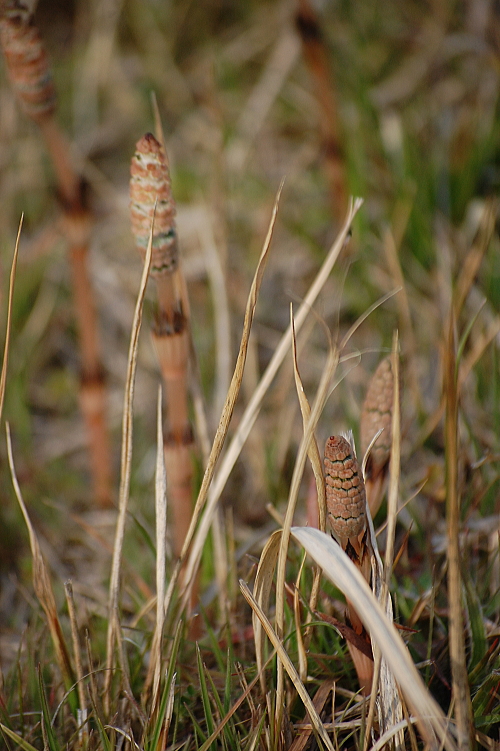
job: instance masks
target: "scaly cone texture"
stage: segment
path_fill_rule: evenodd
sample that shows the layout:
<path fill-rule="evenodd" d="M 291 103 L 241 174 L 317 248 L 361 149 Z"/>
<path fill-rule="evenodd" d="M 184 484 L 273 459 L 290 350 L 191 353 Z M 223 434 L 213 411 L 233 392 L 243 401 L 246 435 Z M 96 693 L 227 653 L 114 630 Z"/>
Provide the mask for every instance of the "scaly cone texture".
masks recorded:
<path fill-rule="evenodd" d="M 179 262 L 175 223 L 175 206 L 172 195 L 168 163 L 166 155 L 160 144 L 151 133 L 147 133 L 136 143 L 136 151 L 131 163 L 130 206 L 132 229 L 137 247 L 144 259 L 147 248 L 154 215 L 153 250 L 150 273 L 153 278 L 171 274 L 178 268 Z"/>
<path fill-rule="evenodd" d="M 73 282 L 75 311 L 79 333 L 81 360 L 80 404 L 88 433 L 95 498 L 100 505 L 106 506 L 112 503 L 112 483 L 111 454 L 106 421 L 106 394 L 98 341 L 95 308 L 87 261 L 89 243 L 93 220 L 86 198 L 85 184 L 73 167 L 68 144 L 55 119 L 56 96 L 47 58 L 39 32 L 34 25 L 27 6 L 17 0 L 3 2 L 0 23 L 0 40 L 12 86 L 25 113 L 38 124 L 53 162 L 63 217 L 61 225 L 68 243 Z"/>
<path fill-rule="evenodd" d="M 389 356 L 380 362 L 370 381 L 361 414 L 360 435 L 362 452 L 364 456 L 371 442 L 379 430 L 383 429 L 372 448 L 366 461 L 365 474 L 365 480 L 367 500 L 372 517 L 376 515 L 384 495 L 389 465 L 392 437 L 392 418 L 394 391 L 394 380 Z"/>
<path fill-rule="evenodd" d="M 46 118 L 54 114 L 56 106 L 56 93 L 45 50 L 38 29 L 30 22 L 26 23 L 20 14 L 0 19 L 0 39 L 2 48 L 4 52 L 10 82 L 26 115 L 36 121 Z"/>
<path fill-rule="evenodd" d="M 357 460 L 352 447 L 344 436 L 331 436 L 328 440 L 325 447 L 326 492 L 327 508 L 332 527 L 336 535 L 342 540 L 357 538 L 366 530 L 366 500 L 364 484 L 362 479 Z"/>
<path fill-rule="evenodd" d="M 175 221 L 175 205 L 173 200 L 167 159 L 164 149 L 153 135 L 148 133 L 139 140 L 131 163 L 130 204 L 132 229 L 138 250 L 144 256 L 154 218 L 151 274 L 157 283 L 158 301 L 157 321 L 153 331 L 153 339 L 166 389 L 166 410 L 168 422 L 164 448 L 169 496 L 173 513 L 173 542 L 175 555 L 179 555 L 190 523 L 192 510 L 192 457 L 193 437 L 188 416 L 188 394 L 187 389 L 189 350 L 189 313 L 185 282 L 180 268 Z"/>
<path fill-rule="evenodd" d="M 359 569 L 367 581 L 370 582 L 370 559 L 365 541 L 367 524 L 366 513 L 366 497 L 364 483 L 353 445 L 343 436 L 331 436 L 326 443 L 324 456 L 327 510 L 331 526 L 343 549 Z M 348 646 L 356 668 L 361 689 L 365 695 L 370 692 L 373 674 L 373 660 L 348 641 Z M 355 609 L 347 598 L 348 611 L 347 616 L 348 623 L 356 633 L 368 646 L 366 652 L 371 653 L 370 639 Z"/>

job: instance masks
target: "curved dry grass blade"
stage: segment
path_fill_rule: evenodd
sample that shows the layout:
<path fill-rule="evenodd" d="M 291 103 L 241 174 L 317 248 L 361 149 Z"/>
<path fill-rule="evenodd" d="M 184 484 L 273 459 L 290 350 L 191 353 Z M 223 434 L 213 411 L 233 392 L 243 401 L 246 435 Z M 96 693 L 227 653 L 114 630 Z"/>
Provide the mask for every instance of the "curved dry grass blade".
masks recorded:
<path fill-rule="evenodd" d="M 109 708 L 109 692 L 112 676 L 114 642 L 117 637 L 119 625 L 118 618 L 119 584 L 121 569 L 121 561 L 130 483 L 132 450 L 133 417 L 132 415 L 139 334 L 141 329 L 143 306 L 152 257 L 153 227 L 152 223 L 137 301 L 134 314 L 129 351 L 122 426 L 121 477 L 119 495 L 119 507 L 112 561 L 108 607 L 107 655 L 106 663 L 104 699 L 106 707 Z M 125 672 L 125 664 L 121 665 Z"/>
<path fill-rule="evenodd" d="M 282 664 L 289 676 L 306 709 L 309 714 L 313 731 L 320 747 L 322 744 L 330 751 L 334 751 L 332 743 L 308 693 L 282 643 L 265 614 L 259 606 L 245 583 L 240 579 L 240 588 L 244 597 L 261 622 L 264 629 L 273 646 L 276 650 L 279 660 L 279 664 Z"/>
<path fill-rule="evenodd" d="M 278 556 L 282 530 L 275 530 L 267 541 L 261 554 L 257 570 L 253 589 L 255 598 L 260 608 L 265 612 L 267 611 Z M 260 682 L 263 696 L 267 694 L 265 674 L 263 669 L 264 661 L 264 642 L 261 622 L 254 611 L 252 617 L 253 628 L 257 669 L 260 674 Z"/>
<path fill-rule="evenodd" d="M 308 452 L 315 479 L 317 495 L 319 527 L 322 531 L 326 531 L 326 494 L 322 463 L 319 450 L 315 436 L 313 434 Z M 306 430 L 307 423 L 310 417 L 310 407 L 303 386 L 298 368 L 295 329 L 292 310 L 291 306 L 291 317 L 292 347 L 294 374 L 297 393 L 303 421 L 303 430 Z M 309 606 L 310 610 L 307 615 L 307 623 L 312 619 L 312 613 L 316 610 L 320 587 L 321 573 L 320 567 L 315 567 L 309 602 Z M 306 633 L 306 643 L 307 641 L 307 636 L 312 633 L 308 630 Z"/>
<path fill-rule="evenodd" d="M 307 657 L 307 653 L 302 632 L 301 612 L 299 590 L 300 582 L 306 559 L 305 552 L 296 577 L 293 595 L 293 605 L 295 626 L 299 667 L 299 673 L 300 679 L 304 682 L 307 678 L 307 670 L 308 664 Z M 314 570 L 318 571 L 317 566 Z"/>
<path fill-rule="evenodd" d="M 162 409 L 162 388 L 160 383 L 158 389 L 157 414 L 157 448 L 155 482 L 156 549 L 156 624 L 152 642 L 150 663 L 142 696 L 148 691 L 151 684 L 151 678 L 153 673 L 153 704 L 152 711 L 154 712 L 159 696 L 160 680 L 162 670 L 161 653 L 161 647 L 165 616 L 164 606 L 165 588 L 167 509 L 167 495 L 166 476 L 163 446 Z"/>
<path fill-rule="evenodd" d="M 487 200 L 483 211 L 478 231 L 475 239 L 461 266 L 461 271 L 456 283 L 455 299 L 454 304 L 454 312 L 457 317 L 460 314 L 462 307 L 473 285 L 495 228 L 495 224 L 499 208 L 499 202 L 497 198 Z"/>
<path fill-rule="evenodd" d="M 385 294 L 371 305 L 358 318 L 352 325 L 346 333 L 343 338 L 340 345 L 339 350 L 342 351 L 348 343 L 356 331 L 362 324 L 375 310 L 402 290 L 398 287 Z"/>
<path fill-rule="evenodd" d="M 195 575 L 201 553 L 213 517 L 206 513 L 203 521 L 208 523 L 204 526 L 202 523 L 195 536 L 196 527 L 207 498 L 208 492 L 227 433 L 241 385 L 250 335 L 259 292 L 272 238 L 277 215 L 278 207 L 283 185 L 283 180 L 277 193 L 267 234 L 251 287 L 246 308 L 241 341 L 236 363 L 230 386 L 216 433 L 201 486 L 192 516 L 191 523 L 181 552 L 180 561 L 183 561 L 192 542 L 193 544 L 185 572 L 185 589 L 183 597 L 183 607 L 189 599 L 190 589 L 195 579 Z M 175 569 L 167 595 L 168 601 L 177 577 Z"/>
<path fill-rule="evenodd" d="M 35 593 L 45 613 L 56 655 L 66 688 L 69 690 L 75 683 L 69 656 L 58 615 L 54 594 L 48 571 L 40 547 L 37 537 L 24 502 L 15 469 L 9 423 L 6 423 L 6 434 L 8 458 L 12 481 L 17 500 L 21 509 L 28 531 L 33 561 L 33 584 Z"/>
<path fill-rule="evenodd" d="M 5 395 L 10 341 L 14 287 L 19 248 L 20 236 L 23 222 L 24 214 L 22 214 L 19 224 L 18 230 L 10 273 L 9 286 L 6 329 L 3 360 L 0 378 L 0 420 L 1 420 Z"/>
<path fill-rule="evenodd" d="M 330 385 L 338 363 L 338 351 L 334 348 L 330 348 L 325 366 L 320 381 L 313 406 L 302 438 L 293 472 L 290 490 L 284 522 L 277 567 L 276 592 L 276 631 L 278 638 L 283 639 L 284 621 L 285 591 L 285 582 L 286 562 L 292 524 L 298 497 L 300 485 L 307 456 L 316 425 L 323 410 L 329 391 Z M 280 727 L 285 698 L 284 693 L 285 687 L 284 683 L 283 662 L 279 661 L 277 670 L 276 721 L 276 728 Z"/>
<path fill-rule="evenodd" d="M 322 531 L 326 531 L 326 493 L 321 458 L 317 442 L 314 435 L 312 435 L 308 453 L 315 479 L 318 498 L 319 527 Z M 303 421 L 303 430 L 305 431 L 310 415 L 311 410 L 305 393 L 298 368 L 295 328 L 291 307 L 291 323 L 292 343 L 293 365 L 296 388 Z M 310 607 L 314 609 L 315 605 Z"/>
<path fill-rule="evenodd" d="M 370 751 L 384 751 L 387 747 L 390 740 L 400 733 L 404 733 L 404 729 L 409 725 L 409 721 L 405 719 L 399 722 L 381 735 L 374 745 L 370 747 Z M 410 722 L 414 722 L 416 721 L 413 717 Z"/>
<path fill-rule="evenodd" d="M 409 706 L 415 715 L 417 723 L 424 739 L 432 749 L 437 749 L 440 744 L 449 751 L 456 751 L 456 746 L 450 735 L 446 719 L 441 709 L 427 690 L 415 666 L 403 641 L 375 598 L 365 579 L 336 542 L 319 530 L 308 528 L 292 528 L 292 534 L 317 563 L 321 565 L 325 574 L 353 603 L 359 616 L 382 652 L 402 691 Z"/>
<path fill-rule="evenodd" d="M 192 548 L 188 565 L 188 569 L 191 573 L 198 565 L 200 553 L 207 535 L 215 508 L 224 487 L 244 444 L 257 417 L 262 401 L 290 346 L 290 327 L 288 327 L 281 339 L 268 366 L 247 406 L 234 436 L 224 457 L 210 492 L 204 515 L 196 534 L 195 544 Z M 363 203 L 362 199 L 351 200 L 344 224 L 335 241 L 330 249 L 295 318 L 295 326 L 297 333 L 303 324 L 348 238 L 352 222 Z M 194 535 L 194 527 L 201 512 L 213 474 L 213 469 L 202 496 L 200 489 L 198 507 L 193 515 L 193 528 L 188 535 L 187 542 Z"/>

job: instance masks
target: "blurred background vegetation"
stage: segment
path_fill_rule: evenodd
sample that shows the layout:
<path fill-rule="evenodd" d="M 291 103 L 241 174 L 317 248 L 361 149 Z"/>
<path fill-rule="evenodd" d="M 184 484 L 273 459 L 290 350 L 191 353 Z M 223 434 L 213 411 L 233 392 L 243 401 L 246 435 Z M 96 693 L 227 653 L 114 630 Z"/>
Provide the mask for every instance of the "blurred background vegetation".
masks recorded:
<path fill-rule="evenodd" d="M 464 335 L 463 362 L 470 365 L 461 390 L 460 479 L 473 576 L 486 618 L 498 615 L 498 530 L 500 252 L 493 226 L 483 243 L 484 210 L 496 199 L 500 177 L 498 98 L 500 70 L 500 10 L 495 0 L 335 1 L 315 3 L 315 21 L 299 0 L 197 0 L 104 0 L 65 2 L 40 0 L 35 14 L 51 60 L 59 99 L 58 119 L 71 140 L 75 161 L 88 181 L 96 218 L 91 261 L 109 395 L 109 415 L 118 477 L 121 416 L 129 334 L 142 266 L 130 234 L 128 207 L 129 165 L 136 141 L 154 126 L 151 93 L 156 95 L 169 155 L 183 263 L 188 282 L 196 349 L 211 429 L 215 430 L 237 350 L 246 298 L 280 180 L 286 177 L 273 246 L 260 297 L 249 359 L 236 420 L 289 321 L 289 304 L 299 305 L 338 229 L 345 206 L 333 189 L 328 170 L 333 155 L 345 193 L 365 198 L 348 249 L 344 251 L 300 343 L 300 368 L 311 401 L 329 347 L 323 320 L 335 339 L 380 297 L 403 284 L 405 289 L 374 312 L 356 333 L 341 371 L 344 377 L 329 402 L 318 432 L 320 443 L 330 434 L 352 427 L 357 438 L 360 409 L 368 377 L 390 345 L 394 328 L 400 329 L 404 371 L 402 501 L 413 499 L 401 516 L 400 542 L 411 527 L 411 538 L 397 571 L 401 584 L 396 606 L 410 622 L 441 558 L 444 504 L 441 365 L 451 293 L 475 242 L 483 258 L 457 319 L 458 339 Z M 101 537 L 88 533 L 92 509 L 84 431 L 77 404 L 79 370 L 69 276 L 50 162 L 36 126 L 22 115 L 4 71 L 0 72 L 0 280 L 2 312 L 6 309 L 9 271 L 20 214 L 25 214 L 17 276 L 5 415 L 12 425 L 17 471 L 26 500 L 58 579 L 81 576 L 80 596 L 97 599 L 106 574 L 91 574 L 97 548 L 111 547 L 113 525 Z M 223 499 L 235 511 L 235 540 L 256 539 L 251 525 L 269 526 L 266 503 L 283 504 L 302 427 L 289 362 L 279 375 Z M 153 557 L 143 540 L 152 536 L 157 365 L 147 332 L 150 309 L 141 341 L 136 393 L 131 548 L 141 547 L 137 570 L 148 579 Z M 25 533 L 11 488 L 2 439 L 0 522 L 1 622 L 5 644 L 15 644 L 32 602 L 23 589 L 30 566 Z M 322 107 L 321 85 L 308 58 L 308 43 L 323 50 L 336 129 L 333 147 Z M 222 308 L 213 255 L 216 249 L 224 276 L 229 308 Z M 214 331 L 229 310 L 230 335 L 219 342 Z"/>

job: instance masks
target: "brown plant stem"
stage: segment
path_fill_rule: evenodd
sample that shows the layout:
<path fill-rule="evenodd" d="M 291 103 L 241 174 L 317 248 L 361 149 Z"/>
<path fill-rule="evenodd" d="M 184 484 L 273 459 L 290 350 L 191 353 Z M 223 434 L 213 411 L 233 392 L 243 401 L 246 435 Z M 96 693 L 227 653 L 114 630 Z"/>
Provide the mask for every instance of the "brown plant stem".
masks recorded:
<path fill-rule="evenodd" d="M 99 351 L 94 298 L 88 270 L 88 250 L 93 221 L 92 214 L 87 201 L 85 184 L 73 166 L 69 145 L 55 118 L 56 102 L 55 91 L 42 38 L 23 4 L 7 3 L 0 21 L 0 36 L 11 82 L 23 110 L 39 127 L 52 161 L 56 176 L 58 196 L 62 210 L 62 230 L 70 247 L 68 252 L 72 274 L 76 317 L 80 343 L 81 363 L 80 406 L 87 429 L 95 499 L 102 506 L 110 506 L 112 501 L 112 482 L 111 453 L 106 421 L 106 396 L 103 371 Z"/>
<path fill-rule="evenodd" d="M 446 404 L 445 423 L 446 504 L 447 530 L 448 591 L 449 627 L 449 645 L 452 679 L 452 694 L 454 699 L 457 728 L 457 743 L 459 751 L 470 751 L 476 747 L 474 727 L 466 660 L 464 637 L 464 621 L 462 609 L 462 588 L 460 568 L 460 551 L 459 536 L 460 514 L 460 498 L 458 486 L 458 399 L 456 375 L 456 363 L 455 322 L 451 313 L 447 338 L 447 347 L 444 366 L 444 388 Z"/>
<path fill-rule="evenodd" d="M 81 362 L 81 376 L 79 401 L 87 432 L 95 498 L 100 506 L 105 507 L 112 505 L 112 473 L 111 450 L 106 417 L 106 393 L 104 371 L 101 361 L 95 301 L 88 266 L 89 243 L 92 224 L 91 212 L 85 205 L 83 182 L 76 180 L 76 175 L 71 176 L 63 160 L 56 170 L 65 183 L 59 183 L 61 202 L 63 209 L 63 230 L 68 243 L 68 255 L 71 269 L 75 315 L 78 332 Z M 63 191 L 74 190 L 75 182 L 79 186 L 76 194 Z"/>
<path fill-rule="evenodd" d="M 338 109 L 333 79 L 329 66 L 328 58 L 319 20 L 310 0 L 299 0 L 296 18 L 296 26 L 302 41 L 303 54 L 311 75 L 320 114 L 320 128 L 324 157 L 325 169 L 330 188 L 330 192 L 333 216 L 339 224 L 342 220 L 347 206 L 348 190 L 343 157 L 338 119 Z"/>
<path fill-rule="evenodd" d="M 169 502 L 172 513 L 172 541 L 174 555 L 179 559 L 191 521 L 193 504 L 192 493 L 192 479 L 193 475 L 192 456 L 194 444 L 188 409 L 188 374 L 190 350 L 189 305 L 185 280 L 180 266 L 175 219 L 175 204 L 172 193 L 167 156 L 160 131 L 158 140 L 149 132 L 139 140 L 131 163 L 130 204 L 132 228 L 138 250 L 144 255 L 148 233 L 153 230 L 153 255 L 150 274 L 156 282 L 157 294 L 157 312 L 152 334 L 165 390 L 165 405 L 166 427 L 164 441 L 164 454 Z M 196 585 L 190 600 L 192 606 L 197 599 Z"/>

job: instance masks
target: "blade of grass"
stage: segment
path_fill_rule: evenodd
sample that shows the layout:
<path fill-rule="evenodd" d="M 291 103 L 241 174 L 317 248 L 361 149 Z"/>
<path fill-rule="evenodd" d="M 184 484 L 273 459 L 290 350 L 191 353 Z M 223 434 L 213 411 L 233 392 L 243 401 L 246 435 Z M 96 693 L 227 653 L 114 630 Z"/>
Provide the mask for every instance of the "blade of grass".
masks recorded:
<path fill-rule="evenodd" d="M 38 749 L 20 736 L 2 723 L 0 723 L 0 730 L 6 735 L 19 745 L 19 747 L 25 751 L 40 751 Z"/>
<path fill-rule="evenodd" d="M 164 688 L 156 717 L 151 712 L 150 721 L 154 720 L 154 728 L 152 734 L 151 740 L 147 746 L 152 751 L 156 751 L 161 748 L 160 741 L 163 735 L 163 745 L 166 743 L 168 730 L 173 709 L 175 685 L 175 678 L 176 674 L 175 670 L 179 648 L 183 631 L 183 622 L 179 619 L 171 650 Z"/>
<path fill-rule="evenodd" d="M 143 691 L 143 698 L 151 684 L 151 676 L 153 672 L 153 712 L 157 701 L 162 667 L 161 654 L 161 647 L 165 617 L 164 603 L 165 587 L 167 512 L 166 477 L 163 444 L 162 409 L 162 389 L 160 384 L 158 390 L 157 413 L 157 446 L 155 484 L 156 549 L 156 624 L 152 643 L 150 664 Z"/>
<path fill-rule="evenodd" d="M 265 545 L 260 557 L 255 578 L 254 587 L 254 596 L 260 608 L 266 613 L 268 609 L 269 601 L 278 556 L 282 532 L 281 529 L 272 533 Z M 263 628 L 261 622 L 254 611 L 252 617 L 254 636 L 257 669 L 260 675 L 260 683 L 263 697 L 267 692 L 265 674 L 263 669 L 264 659 L 264 649 Z"/>
<path fill-rule="evenodd" d="M 41 709 L 41 718 L 44 741 L 44 745 L 47 745 L 50 751 L 60 751 L 53 729 L 50 719 L 50 714 L 43 682 L 41 666 L 39 665 L 37 669 L 38 675 L 38 690 Z"/>
<path fill-rule="evenodd" d="M 72 585 L 71 581 L 67 581 L 64 585 L 70 622 L 77 683 L 77 688 L 79 700 L 79 717 L 82 720 L 81 725 L 80 735 L 84 745 L 88 738 L 87 711 L 87 707 L 83 679 L 83 672 L 78 631 L 78 627 Z"/>
<path fill-rule="evenodd" d="M 384 657 L 387 661 L 409 705 L 416 716 L 420 730 L 425 740 L 434 748 L 438 742 L 450 751 L 456 751 L 456 746 L 449 733 L 446 721 L 442 711 L 425 687 L 400 636 L 376 599 L 367 582 L 338 544 L 327 535 L 316 529 L 295 527 L 291 530 L 292 534 L 323 569 L 324 574 L 349 598 L 369 633 L 376 641 Z"/>
<path fill-rule="evenodd" d="M 186 536 L 180 558 L 172 575 L 166 597 L 165 609 L 167 610 L 183 562 L 192 543 L 191 552 L 185 570 L 185 588 L 182 601 L 183 609 L 189 601 L 191 587 L 196 579 L 196 571 L 212 518 L 206 508 L 202 523 L 196 532 L 196 528 L 206 502 L 209 488 L 213 478 L 216 465 L 223 447 L 241 385 L 251 329 L 259 291 L 270 247 L 277 215 L 278 206 L 283 186 L 282 181 L 277 193 L 267 234 L 251 287 L 246 308 L 241 341 L 234 372 L 214 440 L 192 517 L 190 526 Z M 210 508 L 214 511 L 214 503 Z"/>
<path fill-rule="evenodd" d="M 316 439 L 313 434 L 311 441 L 308 454 L 314 474 L 317 494 L 319 528 L 326 532 L 326 495 L 322 461 Z M 298 367 L 295 330 L 292 311 L 291 307 L 292 346 L 293 364 L 295 381 L 303 422 L 303 430 L 305 431 L 307 423 L 310 417 L 310 407 L 302 383 Z M 321 568 L 315 567 L 309 602 L 309 611 L 305 622 L 309 622 L 317 605 L 321 576 Z M 305 637 L 306 645 L 312 633 L 308 628 Z"/>
<path fill-rule="evenodd" d="M 393 336 L 391 362 L 393 378 L 393 396 L 391 430 L 391 445 L 387 507 L 387 538 L 385 554 L 385 581 L 378 583 L 380 565 L 375 565 L 372 574 L 374 591 L 378 593 L 378 599 L 388 618 L 392 621 L 392 605 L 390 595 L 390 585 L 394 556 L 394 545 L 397 516 L 400 474 L 400 439 L 399 346 L 398 332 L 396 330 Z M 376 701 L 378 710 L 380 729 L 382 735 L 401 722 L 403 715 L 401 704 L 393 676 L 376 642 L 372 638 L 372 645 L 374 657 L 374 677 L 366 726 L 365 749 L 370 737 Z M 402 730 L 396 733 L 395 745 L 396 749 L 404 749 L 404 734 Z M 376 537 L 370 533 L 373 525 L 371 517 L 369 522 L 371 545 L 376 546 Z"/>
<path fill-rule="evenodd" d="M 316 425 L 324 407 L 338 362 L 338 352 L 334 347 L 330 346 L 327 358 L 310 415 L 306 425 L 294 468 L 287 507 L 284 521 L 277 567 L 276 594 L 276 632 L 279 639 L 283 640 L 284 626 L 285 592 L 285 583 L 286 561 L 291 529 L 299 492 L 300 485 L 305 464 Z M 284 708 L 284 663 L 279 660 L 277 678 L 277 702 L 276 717 L 277 729 L 281 726 L 282 713 Z"/>
<path fill-rule="evenodd" d="M 200 685 L 200 696 L 203 708 L 208 735 L 212 735 L 214 728 L 214 723 L 208 690 L 205 672 L 205 667 L 202 660 L 199 645 L 196 643 L 196 651 L 198 674 Z M 215 751 L 216 746 L 214 746 L 212 751 Z"/>
<path fill-rule="evenodd" d="M 291 344 L 290 327 L 288 327 L 281 339 L 267 368 L 245 410 L 235 434 L 224 457 L 210 492 L 202 520 L 196 534 L 196 539 L 193 545 L 188 563 L 188 570 L 191 572 L 197 567 L 204 541 L 208 532 L 213 514 L 223 488 L 257 417 L 262 401 Z M 303 324 L 348 238 L 351 225 L 363 202 L 360 198 L 351 200 L 344 224 L 328 253 L 299 310 L 295 319 L 295 326 L 297 333 Z M 212 471 L 203 496 L 199 495 L 200 507 L 204 504 L 213 473 Z M 186 540 L 186 551 L 190 537 L 194 535 L 194 528 L 199 514 L 193 514 L 192 531 Z"/>
<path fill-rule="evenodd" d="M 12 321 L 12 314 L 14 287 L 19 249 L 20 236 L 24 217 L 23 213 L 20 219 L 11 268 L 9 283 L 9 288 L 7 312 L 7 317 L 4 350 L 2 368 L 0 378 L 0 421 L 2 416 L 5 395 L 9 352 Z"/>
<path fill-rule="evenodd" d="M 33 584 L 36 595 L 45 613 L 56 655 L 66 689 L 70 690 L 74 683 L 74 679 L 68 651 L 57 612 L 55 597 L 46 564 L 41 551 L 40 546 L 23 499 L 15 470 L 10 430 L 10 426 L 7 422 L 6 429 L 8 459 L 14 490 L 28 530 L 33 561 Z M 73 713 L 76 713 L 78 703 L 76 695 L 72 691 L 68 696 Z"/>
<path fill-rule="evenodd" d="M 121 560 L 130 484 L 132 449 L 132 437 L 133 425 L 132 416 L 138 343 L 142 320 L 143 305 L 152 257 L 153 223 L 151 229 L 137 301 L 134 314 L 129 351 L 123 413 L 122 432 L 121 467 L 121 474 L 119 496 L 119 507 L 113 552 L 108 605 L 108 623 L 106 656 L 106 667 L 104 691 L 104 702 L 106 714 L 109 710 L 110 702 L 109 694 L 113 670 L 113 655 L 115 642 L 118 637 L 119 623 L 118 609 L 119 599 L 119 587 L 121 568 Z M 126 677 L 126 662 L 121 654 L 121 666 Z"/>
<path fill-rule="evenodd" d="M 283 645 L 281 640 L 264 613 L 257 603 L 244 581 L 240 580 L 240 589 L 247 602 L 260 619 L 264 629 L 273 646 L 276 650 L 279 660 L 282 664 L 309 714 L 314 733 L 320 747 L 324 747 L 330 751 L 334 751 L 333 746 L 320 718 L 308 693 Z M 279 729 L 279 725 L 275 719 L 275 726 Z"/>
<path fill-rule="evenodd" d="M 458 403 L 456 361 L 455 322 L 452 311 L 449 318 L 444 368 L 444 393 L 446 405 L 445 416 L 445 475 L 447 530 L 448 594 L 449 622 L 449 644 L 452 678 L 452 693 L 455 704 L 455 713 L 457 725 L 457 739 L 459 751 L 468 751 L 475 748 L 472 709 L 465 654 L 465 635 L 462 608 L 462 589 L 460 569 L 460 545 L 459 541 L 460 519 L 460 500 L 458 484 Z"/>

